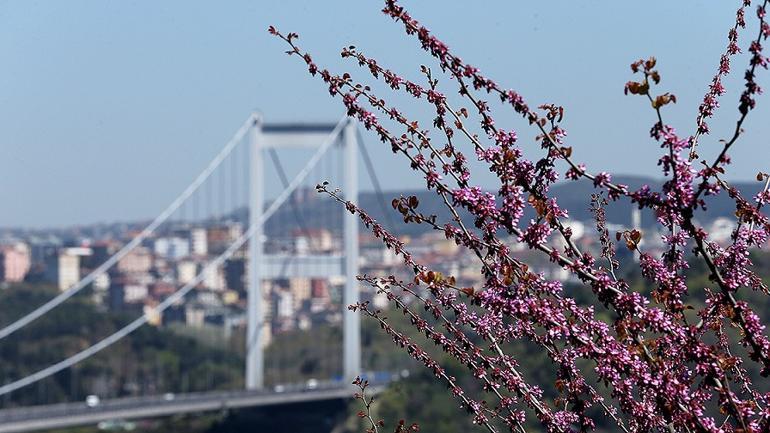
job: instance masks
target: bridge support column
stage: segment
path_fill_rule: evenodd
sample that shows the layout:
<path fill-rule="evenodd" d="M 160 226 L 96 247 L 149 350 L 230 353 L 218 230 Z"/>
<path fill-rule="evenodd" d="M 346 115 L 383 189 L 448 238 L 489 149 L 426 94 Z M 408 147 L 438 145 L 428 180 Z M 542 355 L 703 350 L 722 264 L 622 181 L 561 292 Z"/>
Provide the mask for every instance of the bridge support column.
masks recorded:
<path fill-rule="evenodd" d="M 345 272 L 346 280 L 343 295 L 343 377 L 344 381 L 351 381 L 361 373 L 360 320 L 360 314 L 347 310 L 347 306 L 359 302 L 358 282 L 356 278 L 358 274 L 359 250 L 358 230 L 359 226 L 358 216 L 345 211 L 344 217 Z M 343 132 L 344 158 L 344 198 L 355 203 L 358 199 L 358 172 L 357 168 L 358 156 L 356 126 L 355 122 L 350 118 Z"/>
<path fill-rule="evenodd" d="M 247 389 L 259 389 L 264 387 L 263 331 L 265 314 L 262 287 L 261 263 L 262 263 L 264 235 L 263 224 L 259 223 L 264 211 L 264 177 L 262 121 L 261 116 L 255 114 L 253 124 L 249 132 L 250 170 L 250 178 L 249 189 L 250 193 L 249 210 L 250 225 L 257 228 L 249 242 L 248 271 L 246 358 L 246 379 L 245 384 Z"/>

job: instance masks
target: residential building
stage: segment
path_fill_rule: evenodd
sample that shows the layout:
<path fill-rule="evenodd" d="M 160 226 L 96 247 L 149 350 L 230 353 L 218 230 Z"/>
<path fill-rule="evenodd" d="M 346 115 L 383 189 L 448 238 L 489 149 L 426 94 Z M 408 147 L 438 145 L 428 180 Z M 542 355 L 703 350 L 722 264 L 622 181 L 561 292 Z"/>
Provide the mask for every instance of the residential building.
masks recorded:
<path fill-rule="evenodd" d="M 18 242 L 11 245 L 6 245 L 0 246 L 0 281 L 8 283 L 17 283 L 23 281 L 30 269 L 31 263 L 30 249 L 26 243 Z"/>
<path fill-rule="evenodd" d="M 198 265 L 196 262 L 189 260 L 185 260 L 177 263 L 176 266 L 176 276 L 178 283 L 182 284 L 186 284 L 193 280 L 196 276 L 198 272 Z"/>
<path fill-rule="evenodd" d="M 126 274 L 137 274 L 149 272 L 152 267 L 153 261 L 153 256 L 149 249 L 145 247 L 136 247 L 118 261 L 116 267 L 119 272 Z"/>
<path fill-rule="evenodd" d="M 208 253 L 208 244 L 207 233 L 206 229 L 202 228 L 194 228 L 190 230 L 190 235 L 191 253 L 195 256 L 206 256 Z"/>
<path fill-rule="evenodd" d="M 162 237 L 155 240 L 154 245 L 154 251 L 155 255 L 161 257 L 172 260 L 177 260 L 186 257 L 190 255 L 190 241 L 187 239 L 179 237 Z"/>
<path fill-rule="evenodd" d="M 81 277 L 80 269 L 81 257 L 88 256 L 93 252 L 88 248 L 75 247 L 73 248 L 62 248 L 47 257 L 45 261 L 45 280 L 53 284 L 62 291 L 68 289 L 79 281 Z"/>

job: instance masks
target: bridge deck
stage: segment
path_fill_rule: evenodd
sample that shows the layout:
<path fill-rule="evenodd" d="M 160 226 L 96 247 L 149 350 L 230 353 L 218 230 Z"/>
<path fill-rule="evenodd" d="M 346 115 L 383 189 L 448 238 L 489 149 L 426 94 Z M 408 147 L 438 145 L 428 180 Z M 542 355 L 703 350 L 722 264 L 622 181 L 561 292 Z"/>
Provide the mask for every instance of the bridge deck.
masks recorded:
<path fill-rule="evenodd" d="M 306 390 L 299 386 L 287 388 L 284 392 L 261 391 L 233 391 L 178 394 L 172 398 L 161 396 L 127 398 L 104 400 L 94 407 L 89 407 L 84 403 L 70 403 L 0 410 L 0 433 L 23 432 L 92 424 L 102 421 L 121 419 L 137 419 L 159 417 L 185 413 L 213 411 L 237 408 L 276 405 L 336 399 L 352 398 L 354 391 L 350 386 L 324 385 L 316 389 Z M 382 385 L 371 386 L 371 392 L 376 393 L 382 389 Z"/>

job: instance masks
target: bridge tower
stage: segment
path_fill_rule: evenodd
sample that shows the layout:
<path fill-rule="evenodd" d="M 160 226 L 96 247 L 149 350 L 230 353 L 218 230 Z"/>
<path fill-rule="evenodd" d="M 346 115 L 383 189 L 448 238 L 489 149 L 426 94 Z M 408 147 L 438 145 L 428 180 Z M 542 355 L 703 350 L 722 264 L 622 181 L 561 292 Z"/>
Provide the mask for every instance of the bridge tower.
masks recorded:
<path fill-rule="evenodd" d="M 259 223 L 265 208 L 265 186 L 264 153 L 267 149 L 292 147 L 311 149 L 320 147 L 327 139 L 335 139 L 342 148 L 344 164 L 342 185 L 345 199 L 356 202 L 358 197 L 358 142 L 355 122 L 351 119 L 344 120 L 344 125 L 326 124 L 264 124 L 262 117 L 257 114 L 248 135 L 250 155 L 250 190 L 249 207 L 250 223 L 257 228 L 249 242 L 247 314 L 246 363 L 246 389 L 259 389 L 264 387 L 264 321 L 266 309 L 262 288 L 262 281 L 290 273 L 292 276 L 312 278 L 327 277 L 333 275 L 344 275 L 346 280 L 342 296 L 343 318 L 343 378 L 350 381 L 361 372 L 360 325 L 360 315 L 347 310 L 347 306 L 358 302 L 359 296 L 357 279 L 359 251 L 358 242 L 358 220 L 356 215 L 344 211 L 343 232 L 344 254 L 295 256 L 268 253 L 264 250 L 265 238 L 263 225 Z"/>

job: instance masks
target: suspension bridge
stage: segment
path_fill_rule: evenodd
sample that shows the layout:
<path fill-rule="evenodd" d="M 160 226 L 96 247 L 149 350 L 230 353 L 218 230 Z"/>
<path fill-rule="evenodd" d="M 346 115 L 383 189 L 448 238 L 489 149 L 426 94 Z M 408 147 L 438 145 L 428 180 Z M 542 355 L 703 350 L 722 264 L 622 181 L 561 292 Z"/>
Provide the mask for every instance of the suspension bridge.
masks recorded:
<path fill-rule="evenodd" d="M 357 201 L 359 186 L 358 164 L 361 151 L 373 186 L 379 190 L 379 184 L 354 122 L 345 118 L 334 124 L 265 124 L 261 115 L 253 113 L 195 179 L 154 219 L 84 276 L 40 306 L 0 328 L 0 345 L 10 342 L 8 337 L 27 327 L 85 289 L 93 289 L 104 277 L 125 278 L 126 263 L 154 240 L 158 254 L 158 238 L 172 239 L 180 229 L 238 221 L 238 209 L 247 209 L 238 230 L 230 230 L 227 235 L 208 239 L 206 249 L 192 243 L 179 260 L 196 255 L 194 273 L 182 278 L 179 269 L 164 276 L 163 271 L 154 270 L 159 279 L 175 283 L 155 304 L 142 304 L 142 314 L 113 333 L 71 355 L 23 377 L 6 378 L 0 389 L 4 404 L 0 412 L 0 432 L 18 432 L 90 424 L 105 420 L 155 417 L 175 414 L 351 397 L 351 379 L 364 373 L 362 366 L 360 316 L 347 310 L 345 306 L 358 302 L 360 295 L 356 277 L 359 272 L 359 223 L 356 216 L 341 210 L 313 214 L 306 195 L 317 182 L 331 178 L 338 182 L 346 200 Z M 19 407 L 13 404 L 13 393 L 44 381 L 106 350 L 143 326 L 163 324 L 163 316 L 189 301 L 189 297 L 202 288 L 235 285 L 242 281 L 245 298 L 241 304 L 245 341 L 244 389 L 214 390 L 143 395 L 104 397 L 95 405 L 80 401 Z M 341 358 L 341 366 L 325 370 L 339 373 L 309 381 L 287 379 L 279 383 L 266 377 L 265 348 L 271 344 L 272 335 L 284 327 L 292 328 L 298 323 L 296 307 L 304 301 L 308 309 L 341 318 Z M 243 275 L 235 275 L 234 282 L 216 283 L 226 265 L 238 259 L 243 263 Z M 295 166 L 301 155 L 310 155 L 290 178 L 291 170 L 280 161 L 279 153 L 293 153 Z M 387 373 L 373 379 L 375 392 L 392 378 Z M 124 303 L 129 297 L 124 284 L 118 293 Z M 301 287 L 293 291 L 285 291 L 286 282 Z M 164 249 L 165 256 L 171 263 L 175 258 Z M 336 296 L 328 294 L 332 288 L 339 288 Z M 113 297 L 114 281 L 108 289 Z"/>

